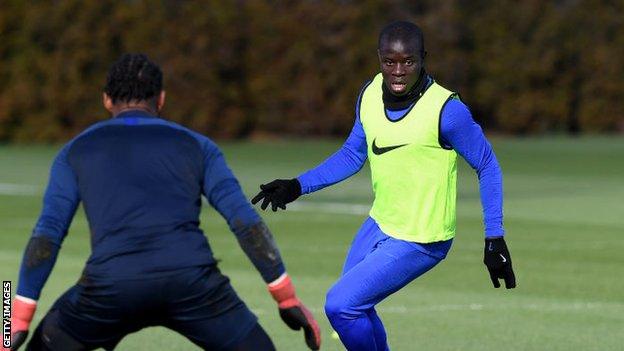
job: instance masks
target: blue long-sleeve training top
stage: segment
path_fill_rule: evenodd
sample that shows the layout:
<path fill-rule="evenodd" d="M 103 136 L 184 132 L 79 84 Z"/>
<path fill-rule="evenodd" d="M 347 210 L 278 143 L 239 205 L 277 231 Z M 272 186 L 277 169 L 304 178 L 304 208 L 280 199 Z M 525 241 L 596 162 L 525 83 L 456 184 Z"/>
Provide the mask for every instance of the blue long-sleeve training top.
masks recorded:
<path fill-rule="evenodd" d="M 216 144 L 204 136 L 173 123 L 138 110 L 132 110 L 94 125 L 66 144 L 53 161 L 48 185 L 43 200 L 43 208 L 32 234 L 31 243 L 38 242 L 32 250 L 26 249 L 20 272 L 17 294 L 32 299 L 38 299 L 42 288 L 51 271 L 78 205 L 81 200 L 89 223 L 91 251 L 82 276 L 88 280 L 126 278 L 143 278 L 167 274 L 186 267 L 209 265 L 215 262 L 207 240 L 199 226 L 202 194 L 214 208 L 223 216 L 240 242 L 246 236 L 259 234 L 249 229 L 261 223 L 261 219 L 249 203 Z M 254 262 L 267 282 L 285 272 L 279 254 L 272 267 L 262 267 L 262 262 Z"/>
<path fill-rule="evenodd" d="M 461 155 L 476 172 L 478 176 L 486 237 L 504 236 L 503 217 L 503 200 L 502 173 L 498 162 L 490 144 L 484 134 L 481 128 L 474 120 L 468 107 L 457 97 L 447 102 L 442 111 L 440 125 L 441 141 L 445 147 L 453 148 L 457 153 Z M 350 133 L 342 147 L 318 166 L 303 173 L 297 178 L 301 185 L 303 194 L 311 193 L 346 179 L 359 171 L 363 166 L 367 158 L 367 145 L 364 130 L 360 120 L 359 108 L 362 90 L 356 104 L 355 123 Z M 391 110 L 386 107 L 387 115 L 392 121 L 401 118 L 412 106 L 408 107 L 402 110 Z"/>

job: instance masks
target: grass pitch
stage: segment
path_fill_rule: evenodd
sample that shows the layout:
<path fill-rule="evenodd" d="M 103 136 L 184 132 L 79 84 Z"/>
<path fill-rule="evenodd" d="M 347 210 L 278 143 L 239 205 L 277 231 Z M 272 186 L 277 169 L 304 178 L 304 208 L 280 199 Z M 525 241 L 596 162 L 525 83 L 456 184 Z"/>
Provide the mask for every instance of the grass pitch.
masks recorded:
<path fill-rule="evenodd" d="M 494 146 L 504 172 L 505 194 L 505 225 L 518 283 L 516 290 L 493 289 L 482 261 L 483 240 L 478 185 L 474 172 L 461 160 L 458 199 L 458 233 L 448 258 L 431 271 L 380 304 L 378 309 L 387 329 L 391 349 L 399 350 L 621 350 L 624 343 L 624 236 L 624 139 L 614 138 L 558 138 L 494 139 Z M 366 166 L 359 174 L 336 186 L 302 198 L 285 213 L 262 213 L 275 236 L 302 300 L 313 310 L 323 330 L 323 350 L 341 350 L 341 344 L 330 337 L 331 330 L 322 310 L 325 293 L 338 276 L 351 239 L 359 227 L 371 202 L 369 174 Z M 38 146 L 2 146 L 0 152 L 0 275 L 3 280 L 16 280 L 22 253 L 38 214 L 49 165 L 58 148 Z M 204 209 L 202 225 L 224 273 L 229 275 L 237 291 L 258 316 L 279 350 L 306 350 L 302 335 L 287 328 L 281 321 L 261 279 L 238 246 L 222 219 L 211 209 Z M 222 149 L 249 197 L 255 194 L 258 184 L 279 177 L 293 177 L 322 160 L 339 146 L 338 142 L 284 142 L 263 143 L 223 143 Z M 84 215 L 80 209 L 65 241 L 54 270 L 43 291 L 35 322 L 39 320 L 58 296 L 77 280 L 90 250 L 87 226 Z M 197 348 L 182 337 L 163 328 L 150 328 L 124 338 L 118 350 L 192 350 Z"/>

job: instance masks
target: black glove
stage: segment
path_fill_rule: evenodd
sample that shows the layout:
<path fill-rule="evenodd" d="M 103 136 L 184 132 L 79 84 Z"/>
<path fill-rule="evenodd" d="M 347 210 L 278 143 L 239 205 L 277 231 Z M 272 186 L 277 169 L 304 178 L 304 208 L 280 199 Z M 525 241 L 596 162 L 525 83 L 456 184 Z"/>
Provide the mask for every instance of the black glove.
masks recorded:
<path fill-rule="evenodd" d="M 305 340 L 308 347 L 312 350 L 319 350 L 321 341 L 320 334 L 320 330 L 317 323 L 309 310 L 302 304 L 298 306 L 287 308 L 280 308 L 279 311 L 280 316 L 287 326 L 294 330 L 299 330 L 303 327 Z"/>
<path fill-rule="evenodd" d="M 491 239 L 485 239 L 484 256 L 484 264 L 486 265 L 490 275 L 491 280 L 495 288 L 499 288 L 500 284 L 499 279 L 504 279 L 506 288 L 511 289 L 516 287 L 516 282 L 514 273 L 512 267 L 512 262 L 510 254 L 503 237 Z"/>
<path fill-rule="evenodd" d="M 27 338 L 28 334 L 28 330 L 24 331 L 19 331 L 13 334 L 11 338 L 11 346 L 10 350 L 12 351 L 17 350 L 23 345 Z"/>
<path fill-rule="evenodd" d="M 286 210 L 286 204 L 296 200 L 301 194 L 301 186 L 298 180 L 296 179 L 278 179 L 266 184 L 259 185 L 261 190 L 251 201 L 253 205 L 263 199 L 261 206 L 262 210 L 265 210 L 270 203 L 274 213 L 279 208 Z"/>

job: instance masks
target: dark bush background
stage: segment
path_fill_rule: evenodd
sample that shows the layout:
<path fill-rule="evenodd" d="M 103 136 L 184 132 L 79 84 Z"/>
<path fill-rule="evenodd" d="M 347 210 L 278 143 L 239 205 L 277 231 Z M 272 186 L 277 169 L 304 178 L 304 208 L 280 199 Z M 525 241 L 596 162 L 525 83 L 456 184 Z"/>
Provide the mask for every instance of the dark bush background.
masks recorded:
<path fill-rule="evenodd" d="M 344 135 L 353 124 L 353 107 L 359 87 L 377 71 L 376 44 L 378 31 L 385 23 L 397 19 L 415 20 L 425 31 L 428 70 L 444 85 L 459 92 L 471 108 L 476 119 L 489 130 L 512 134 L 606 132 L 621 132 L 624 127 L 624 2 L 595 0 L 527 1 L 402 1 L 380 0 L 354 1 L 88 1 L 70 0 L 62 1 L 0 1 L 0 142 L 51 142 L 65 140 L 96 121 L 108 117 L 101 105 L 101 93 L 108 67 L 122 52 L 144 52 L 163 67 L 168 98 L 164 116 L 216 138 L 242 138 L 252 136 L 290 135 L 299 136 Z"/>

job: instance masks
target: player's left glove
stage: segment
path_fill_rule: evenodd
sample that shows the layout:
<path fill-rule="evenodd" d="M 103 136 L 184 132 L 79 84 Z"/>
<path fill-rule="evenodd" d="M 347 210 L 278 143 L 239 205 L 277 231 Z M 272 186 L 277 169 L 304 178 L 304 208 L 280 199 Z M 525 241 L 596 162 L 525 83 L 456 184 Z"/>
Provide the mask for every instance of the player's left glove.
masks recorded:
<path fill-rule="evenodd" d="M 508 290 L 516 287 L 516 281 L 512 266 L 512 262 L 510 254 L 503 237 L 491 239 L 485 238 L 484 257 L 484 263 L 487 267 L 493 284 L 495 288 L 499 288 L 500 284 L 499 279 L 503 279 L 505 282 L 505 286 Z"/>
<path fill-rule="evenodd" d="M 36 302 L 32 300 L 23 298 L 16 296 L 13 302 L 11 317 L 11 329 L 12 333 L 11 338 L 11 351 L 18 350 L 23 345 L 27 338 L 29 327 L 34 315 L 36 308 Z"/>
<path fill-rule="evenodd" d="M 296 296 L 294 287 L 289 276 L 285 274 L 275 282 L 268 285 L 268 289 L 274 299 L 278 302 L 278 306 L 281 319 L 293 330 L 298 330 L 303 328 L 306 343 L 309 348 L 313 350 L 319 350 L 321 342 L 320 329 L 312 314 Z"/>
<path fill-rule="evenodd" d="M 261 191 L 251 200 L 252 204 L 255 204 L 261 200 L 263 200 L 261 207 L 263 211 L 271 204 L 272 209 L 275 213 L 278 208 L 285 210 L 287 204 L 295 200 L 300 196 L 302 191 L 301 185 L 295 177 L 294 179 L 277 179 L 269 183 L 260 185 Z"/>

